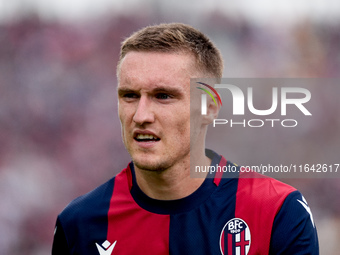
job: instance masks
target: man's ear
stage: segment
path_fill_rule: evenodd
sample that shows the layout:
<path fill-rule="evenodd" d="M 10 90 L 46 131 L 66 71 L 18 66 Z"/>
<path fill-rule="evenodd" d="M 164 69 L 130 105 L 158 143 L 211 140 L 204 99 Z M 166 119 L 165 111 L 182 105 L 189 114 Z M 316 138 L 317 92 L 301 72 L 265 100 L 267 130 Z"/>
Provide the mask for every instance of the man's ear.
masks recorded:
<path fill-rule="evenodd" d="M 215 103 L 212 99 L 213 98 L 208 97 L 207 100 L 207 114 L 202 116 L 203 120 L 203 124 L 208 125 L 212 123 L 214 119 L 216 119 L 218 115 L 220 108 L 221 107 L 219 103 Z M 215 101 L 218 102 L 217 100 L 219 99 L 215 98 Z"/>

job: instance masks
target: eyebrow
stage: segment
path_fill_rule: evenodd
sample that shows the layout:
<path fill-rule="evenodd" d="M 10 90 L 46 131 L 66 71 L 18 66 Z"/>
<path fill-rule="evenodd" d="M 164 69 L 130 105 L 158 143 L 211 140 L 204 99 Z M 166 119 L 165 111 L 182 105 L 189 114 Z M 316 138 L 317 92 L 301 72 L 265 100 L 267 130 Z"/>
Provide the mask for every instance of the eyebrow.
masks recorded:
<path fill-rule="evenodd" d="M 158 86 L 150 91 L 153 93 L 158 93 L 162 92 L 171 94 L 176 95 L 180 95 L 184 93 L 179 89 L 177 88 L 172 88 L 164 86 Z M 132 89 L 125 87 L 119 87 L 121 88 L 117 88 L 118 94 L 120 96 L 127 93 L 136 93 L 136 91 Z"/>
<path fill-rule="evenodd" d="M 121 96 L 127 93 L 135 93 L 135 91 L 127 88 L 117 88 L 118 95 Z"/>
<path fill-rule="evenodd" d="M 157 87 L 151 91 L 158 93 L 156 92 L 164 92 L 177 95 L 180 94 L 184 93 L 179 89 L 177 88 L 163 87 L 165 86 L 160 86 L 158 87 Z"/>

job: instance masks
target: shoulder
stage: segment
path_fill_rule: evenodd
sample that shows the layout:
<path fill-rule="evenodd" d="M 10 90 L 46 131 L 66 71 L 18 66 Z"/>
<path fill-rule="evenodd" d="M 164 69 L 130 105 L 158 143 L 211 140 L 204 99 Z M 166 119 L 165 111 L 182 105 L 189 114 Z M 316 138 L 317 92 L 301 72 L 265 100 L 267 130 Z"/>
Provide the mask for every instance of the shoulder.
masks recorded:
<path fill-rule="evenodd" d="M 98 235 L 98 231 L 104 233 L 106 228 L 107 212 L 109 207 L 115 181 L 115 177 L 114 177 L 90 192 L 75 199 L 65 207 L 65 208 L 59 215 L 57 219 L 56 228 L 53 246 L 53 254 L 73 254 L 70 250 L 74 251 L 79 244 L 83 244 L 87 242 L 92 242 L 93 235 Z M 93 229 L 91 231 L 89 234 L 89 229 Z"/>
<path fill-rule="evenodd" d="M 59 217 L 61 222 L 64 223 L 72 222 L 80 220 L 85 217 L 89 217 L 95 207 L 96 211 L 101 208 L 105 208 L 107 207 L 112 195 L 114 185 L 115 177 L 105 183 L 99 186 L 93 190 L 75 199 L 66 206 L 64 210 L 60 213 Z"/>
<path fill-rule="evenodd" d="M 311 210 L 306 200 L 298 190 L 288 195 L 283 204 L 280 210 L 276 216 L 273 225 L 272 235 L 270 247 L 270 254 L 319 254 L 318 239 L 316 227 Z"/>
<path fill-rule="evenodd" d="M 113 195 L 114 187 L 118 185 L 118 186 L 125 185 L 131 178 L 129 175 L 130 171 L 127 170 L 130 168 L 125 168 L 118 174 L 114 177 L 109 180 L 105 183 L 99 186 L 93 190 L 75 199 L 65 207 L 65 209 L 60 213 L 59 218 L 62 223 L 68 223 L 72 224 L 85 223 L 79 221 L 84 221 L 105 215 L 105 218 L 110 205 L 111 199 Z"/>
<path fill-rule="evenodd" d="M 271 177 L 266 176 L 262 174 L 256 173 L 242 173 L 240 174 L 240 178 L 241 180 L 240 185 L 251 185 L 252 189 L 257 189 L 257 192 L 266 193 L 270 196 L 280 196 L 284 194 L 288 195 L 290 193 L 297 190 L 296 189 L 290 185 L 278 180 Z"/>
<path fill-rule="evenodd" d="M 241 172 L 239 178 L 239 184 L 240 188 L 247 189 L 252 191 L 256 191 L 256 193 L 255 194 L 259 192 L 268 194 L 270 196 L 282 195 L 284 193 L 290 193 L 296 190 L 295 188 L 287 184 L 275 179 L 258 173 L 252 172 Z"/>
<path fill-rule="evenodd" d="M 263 211 L 264 209 L 273 216 L 278 212 L 288 195 L 297 190 L 294 187 L 272 178 L 268 177 L 255 173 L 249 174 L 241 174 L 238 182 L 237 201 L 249 201 L 247 204 L 257 211 Z M 243 207 L 247 208 L 247 205 L 239 205 L 239 207 Z"/>
<path fill-rule="evenodd" d="M 272 202 L 278 206 L 282 205 L 283 202 L 288 195 L 297 189 L 287 184 L 273 178 L 254 172 L 242 172 L 238 166 L 239 173 L 237 176 L 233 177 L 234 183 L 237 183 L 236 194 L 237 198 L 242 200 L 244 199 L 249 202 L 251 201 L 262 204 L 269 203 L 273 205 Z M 230 185 L 230 181 L 226 178 L 222 183 L 223 189 L 228 189 Z"/>
<path fill-rule="evenodd" d="M 271 217 L 271 218 L 277 214 L 288 195 L 297 190 L 294 187 L 270 177 L 265 176 L 254 172 L 241 172 L 238 179 L 237 189 L 236 196 L 236 207 L 241 211 L 248 211 L 251 207 L 253 212 L 261 212 L 262 216 L 266 215 Z"/>

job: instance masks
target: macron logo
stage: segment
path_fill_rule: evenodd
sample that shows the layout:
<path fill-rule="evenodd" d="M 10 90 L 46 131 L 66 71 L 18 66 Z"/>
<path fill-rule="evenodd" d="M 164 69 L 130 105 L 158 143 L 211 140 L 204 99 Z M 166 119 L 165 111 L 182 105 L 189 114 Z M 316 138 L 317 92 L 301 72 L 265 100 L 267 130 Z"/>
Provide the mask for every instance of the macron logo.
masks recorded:
<path fill-rule="evenodd" d="M 312 223 L 313 227 L 315 227 L 315 226 L 311 210 L 307 203 L 306 199 L 302 196 L 302 200 L 304 201 L 301 201 L 297 199 L 297 200 L 306 210 L 309 214 L 310 215 L 310 219 Z"/>
<path fill-rule="evenodd" d="M 109 241 L 105 240 L 107 241 L 103 242 L 101 246 L 96 243 L 97 248 L 100 255 L 111 255 L 113 250 L 115 246 L 117 241 L 115 241 L 112 245 Z"/>

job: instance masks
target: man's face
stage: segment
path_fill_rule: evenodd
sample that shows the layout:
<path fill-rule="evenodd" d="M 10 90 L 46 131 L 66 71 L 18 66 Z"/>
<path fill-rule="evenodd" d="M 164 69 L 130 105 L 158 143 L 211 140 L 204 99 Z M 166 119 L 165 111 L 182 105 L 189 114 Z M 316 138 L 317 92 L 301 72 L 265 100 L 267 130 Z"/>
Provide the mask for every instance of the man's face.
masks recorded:
<path fill-rule="evenodd" d="M 129 52 L 122 61 L 120 66 L 118 91 L 119 115 L 122 127 L 122 133 L 123 141 L 135 164 L 139 169 L 154 170 L 163 170 L 175 165 L 189 160 L 190 151 L 190 73 L 194 65 L 194 57 L 188 54 L 184 54 L 149 52 Z"/>

